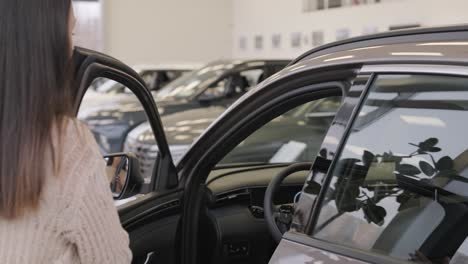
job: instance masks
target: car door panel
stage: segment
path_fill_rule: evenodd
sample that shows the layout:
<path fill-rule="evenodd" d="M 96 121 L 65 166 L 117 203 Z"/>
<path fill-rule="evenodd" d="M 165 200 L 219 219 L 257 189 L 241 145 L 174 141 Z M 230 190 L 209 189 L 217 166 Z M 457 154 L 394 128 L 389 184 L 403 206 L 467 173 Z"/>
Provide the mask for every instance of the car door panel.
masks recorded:
<path fill-rule="evenodd" d="M 179 189 L 165 193 L 151 193 L 140 197 L 135 200 L 123 205 L 119 207 L 119 215 L 123 226 L 129 234 L 130 240 L 130 247 L 134 256 L 133 263 L 145 263 L 147 257 L 149 253 L 153 253 L 152 262 L 147 263 L 176 263 L 178 236 L 178 228 L 180 223 L 181 201 L 183 194 L 183 190 Z"/>
<path fill-rule="evenodd" d="M 293 264 L 306 263 L 324 263 L 347 264 L 363 264 L 367 263 L 337 254 L 331 253 L 328 251 L 315 248 L 299 243 L 284 239 L 283 239 L 277 248 L 269 263 L 272 264 L 276 264 L 289 263 Z"/>

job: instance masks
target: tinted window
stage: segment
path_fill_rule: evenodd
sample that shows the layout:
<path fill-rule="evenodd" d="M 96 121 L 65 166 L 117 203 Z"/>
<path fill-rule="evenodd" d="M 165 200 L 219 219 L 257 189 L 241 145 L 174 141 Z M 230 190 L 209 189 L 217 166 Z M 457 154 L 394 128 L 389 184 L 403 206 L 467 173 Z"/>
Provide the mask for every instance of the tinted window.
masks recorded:
<path fill-rule="evenodd" d="M 319 150 L 322 141 L 334 117 L 335 113 L 341 104 L 341 97 L 332 97 L 306 103 L 297 107 L 274 119 L 253 133 L 227 155 L 219 164 L 245 163 L 288 163 L 314 160 Z M 327 114 L 324 115 L 321 110 L 327 108 Z"/>
<path fill-rule="evenodd" d="M 422 261 L 421 263 L 445 263 L 450 259 L 455 263 L 466 263 L 468 226 L 468 142 L 467 138 L 468 122 L 468 78 L 424 75 L 381 75 L 375 80 L 354 124 L 346 144 L 332 172 L 332 177 L 322 205 L 318 220 L 314 228 L 314 236 L 320 239 L 405 260 Z"/>
<path fill-rule="evenodd" d="M 157 100 L 174 99 L 174 98 L 179 99 L 188 98 L 195 95 L 201 91 L 205 86 L 203 86 L 207 83 L 213 82 L 228 70 L 232 69 L 236 65 L 232 64 L 218 63 L 214 63 L 206 66 L 196 71 L 191 72 L 191 73 L 176 79 L 165 86 L 157 95 Z"/>
<path fill-rule="evenodd" d="M 203 92 L 202 96 L 210 98 L 218 98 L 225 97 L 227 98 L 238 97 L 247 91 L 251 88 L 257 85 L 259 79 L 263 78 L 266 74 L 263 69 L 251 69 L 240 72 L 232 74 L 211 85 Z"/>
<path fill-rule="evenodd" d="M 78 118 L 87 125 L 93 134 L 98 144 L 103 155 L 124 152 L 124 143 L 129 133 L 136 127 L 143 123 L 148 123 L 148 118 L 145 111 L 142 111 L 143 106 L 135 94 L 123 84 L 107 78 L 100 78 L 106 80 L 105 83 L 115 83 L 115 85 L 120 86 L 124 89 L 130 92 L 119 94 L 109 93 L 101 93 L 97 92 L 92 89 L 88 89 L 85 94 L 81 103 L 78 113 Z M 143 169 L 153 165 L 154 160 L 148 160 L 140 159 L 140 168 Z M 153 130 L 148 125 L 146 135 L 154 137 Z M 148 177 L 148 181 L 151 179 Z"/>

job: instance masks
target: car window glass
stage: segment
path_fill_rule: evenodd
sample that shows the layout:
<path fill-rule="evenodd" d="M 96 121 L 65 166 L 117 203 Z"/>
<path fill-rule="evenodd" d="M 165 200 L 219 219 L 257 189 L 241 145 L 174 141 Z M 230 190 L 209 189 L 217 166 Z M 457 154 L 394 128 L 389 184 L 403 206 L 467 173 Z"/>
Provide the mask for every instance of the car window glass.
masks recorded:
<path fill-rule="evenodd" d="M 468 120 L 468 78 L 462 77 L 430 75 L 381 75 L 376 78 L 353 126 L 348 139 L 331 173 L 331 180 L 322 203 L 317 222 L 313 228 L 313 236 L 322 240 L 418 263 L 445 263 L 449 260 L 465 263 L 468 259 L 467 225 L 468 215 L 468 144 L 466 140 L 467 123 L 462 120 Z"/>
<path fill-rule="evenodd" d="M 206 97 L 207 98 L 218 98 L 223 97 L 226 93 L 228 80 L 229 79 L 225 78 L 211 85 L 203 92 L 202 96 Z"/>
<path fill-rule="evenodd" d="M 253 70 L 249 70 L 241 72 L 240 74 L 247 82 L 245 83 L 248 83 L 248 88 L 247 86 L 246 91 L 255 86 L 261 81 L 265 78 L 266 72 L 263 70 L 265 69 L 251 69 Z"/>
<path fill-rule="evenodd" d="M 208 84 L 214 81 L 221 76 L 221 75 L 234 66 L 230 64 L 220 63 L 212 63 L 198 70 L 194 71 L 189 74 L 185 75 L 180 78 L 177 78 L 173 81 L 169 83 L 162 89 L 158 93 L 156 98 L 157 100 L 180 99 L 188 98 L 197 94 L 201 92 L 201 88 L 202 89 L 206 88 L 205 84 L 209 85 Z"/>
<path fill-rule="evenodd" d="M 115 94 L 124 93 L 132 93 L 131 90 L 126 87 L 120 83 L 113 80 L 108 79 L 104 78 L 99 78 L 94 81 L 93 82 L 92 86 L 97 92 L 104 93 L 111 93 Z M 154 85 L 154 80 L 157 73 L 155 72 L 149 71 L 145 71 L 140 73 L 140 75 L 144 81 L 148 88 L 150 85 Z"/>
<path fill-rule="evenodd" d="M 172 81 L 176 79 L 181 76 L 184 72 L 183 70 L 147 70 L 149 71 L 145 71 L 140 74 L 142 78 L 147 86 L 151 91 L 157 91 L 159 90 Z"/>
<path fill-rule="evenodd" d="M 265 163 L 269 164 L 280 163 L 288 163 L 314 160 L 319 150 L 322 141 L 341 103 L 341 97 L 336 96 L 306 103 L 295 108 L 274 119 L 256 131 L 248 137 L 229 153 L 224 158 L 218 165 L 235 164 L 246 164 Z M 322 109 L 327 105 L 326 110 L 334 113 L 328 116 L 313 115 Z"/>
<path fill-rule="evenodd" d="M 173 80 L 183 75 L 185 71 L 181 71 L 183 70 L 179 71 L 166 71 L 164 72 L 167 77 L 168 81 Z"/>
<path fill-rule="evenodd" d="M 143 79 L 147 87 L 151 90 L 155 89 L 156 84 L 156 80 L 158 76 L 159 73 L 156 71 L 145 71 L 140 73 L 141 78 Z"/>
<path fill-rule="evenodd" d="M 98 92 L 103 93 L 107 93 L 112 92 L 112 91 L 121 87 L 122 87 L 122 85 L 116 81 L 104 78 L 99 78 L 99 85 L 98 83 L 95 90 Z M 97 80 L 96 81 L 97 83 Z"/>
<path fill-rule="evenodd" d="M 139 157 L 139 150 L 137 145 L 131 145 L 136 148 L 128 149 L 124 145 L 130 132 L 136 127 L 143 123 L 148 123 L 148 118 L 143 108 L 143 106 L 134 93 L 123 84 L 107 79 L 104 84 L 112 82 L 130 91 L 130 93 L 122 93 L 118 94 L 97 92 L 92 89 L 88 89 L 85 94 L 78 112 L 78 119 L 85 123 L 89 128 L 93 134 L 103 155 L 124 152 L 134 152 L 139 159 L 139 165 L 142 173 L 149 175 L 145 180 L 148 184 L 152 173 L 147 173 L 148 168 L 153 168 L 154 159 L 150 161 Z M 143 136 L 154 138 L 154 132 L 148 124 L 148 128 Z"/>
<path fill-rule="evenodd" d="M 258 81 L 264 74 L 264 69 L 251 69 L 232 74 L 226 77 L 211 85 L 204 91 L 203 96 L 208 98 L 211 97 L 213 98 L 226 97 L 228 98 L 237 97 L 243 94 L 258 83 Z"/>

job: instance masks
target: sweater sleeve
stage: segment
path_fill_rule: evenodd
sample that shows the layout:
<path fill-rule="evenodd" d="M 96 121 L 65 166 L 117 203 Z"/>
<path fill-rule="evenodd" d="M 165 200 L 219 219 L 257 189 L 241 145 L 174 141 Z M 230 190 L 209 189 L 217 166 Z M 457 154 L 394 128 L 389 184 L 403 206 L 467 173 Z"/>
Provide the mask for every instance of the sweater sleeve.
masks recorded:
<path fill-rule="evenodd" d="M 80 177 L 82 181 L 78 181 L 78 184 L 82 184 L 84 188 L 78 187 L 76 188 L 82 190 L 78 193 L 69 208 L 73 211 L 73 216 L 68 224 L 69 229 L 66 233 L 66 237 L 69 242 L 75 245 L 81 263 L 118 263 L 127 264 L 131 262 L 132 255 L 129 246 L 129 239 L 128 235 L 121 225 L 108 183 L 106 179 L 105 164 L 97 149 L 97 145 L 93 138 L 90 142 L 91 135 L 87 130 L 86 141 L 91 149 L 88 153 L 88 158 L 89 164 L 83 164 L 80 167 Z"/>

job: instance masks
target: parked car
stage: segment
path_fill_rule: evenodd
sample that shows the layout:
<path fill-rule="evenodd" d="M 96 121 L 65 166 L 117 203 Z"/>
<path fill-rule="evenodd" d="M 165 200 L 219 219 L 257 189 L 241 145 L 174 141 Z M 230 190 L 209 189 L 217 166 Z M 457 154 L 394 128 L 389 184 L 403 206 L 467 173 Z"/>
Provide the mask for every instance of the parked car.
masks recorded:
<path fill-rule="evenodd" d="M 252 87 L 263 80 L 286 66 L 290 62 L 285 60 L 227 60 L 213 62 L 198 70 L 184 76 L 168 84 L 155 95 L 155 99 L 158 103 L 160 115 L 166 115 L 187 110 L 214 106 L 218 106 L 225 109 Z M 148 119 L 137 97 L 133 96 L 124 102 L 119 101 L 97 106 L 93 108 L 80 109 L 80 119 L 89 124 L 103 152 L 115 152 L 122 151 L 125 138 L 129 131 Z M 85 96 L 83 104 L 87 104 Z"/>
<path fill-rule="evenodd" d="M 120 206 L 119 211 L 122 224 L 129 233 L 135 263 L 407 263 L 465 263 L 468 254 L 466 222 L 468 214 L 468 142 L 466 138 L 468 111 L 468 26 L 399 31 L 350 39 L 319 47 L 301 56 L 280 72 L 270 77 L 230 106 L 193 144 L 176 166 L 173 162 L 168 142 L 155 103 L 150 99 L 151 95 L 135 73 L 121 63 L 105 56 L 78 51 L 75 59 L 98 76 L 110 71 L 118 75 L 139 98 L 147 113 L 155 135 L 159 152 L 148 193 Z M 229 166 L 217 165 L 233 150 L 260 129 L 285 113 L 311 102 L 342 95 L 343 101 L 313 158 L 305 162 L 265 164 L 246 163 Z M 78 75 L 81 84 L 77 101 L 92 81 L 84 75 Z M 82 57 L 90 57 L 108 68 L 91 68 Z M 134 170 L 126 176 L 130 179 L 141 175 L 139 170 Z M 285 155 L 297 151 L 297 144 L 284 150 Z M 122 192 L 135 185 L 128 183 Z"/>
<path fill-rule="evenodd" d="M 92 88 L 94 89 L 89 89 L 86 94 L 81 105 L 80 111 L 84 116 L 86 112 L 94 112 L 96 107 L 102 107 L 105 105 L 113 104 L 115 105 L 124 104 L 135 100 L 131 92 L 120 83 L 106 78 L 99 78 L 93 81 Z M 197 64 L 187 64 L 157 65 L 139 65 L 132 67 L 142 78 L 149 89 L 155 93 L 172 81 L 194 70 L 198 69 L 201 66 Z"/>
<path fill-rule="evenodd" d="M 297 162 L 309 160 L 316 155 L 316 150 L 321 144 L 324 135 L 334 117 L 337 110 L 341 103 L 341 97 L 333 97 L 315 101 L 288 112 L 278 117 L 272 122 L 264 126 L 236 148 L 219 163 L 224 165 L 249 163 L 260 164 Z M 160 117 L 164 125 L 172 157 L 176 164 L 190 147 L 190 146 L 205 130 L 213 121 L 225 111 L 224 107 L 211 106 L 213 107 L 201 108 Z M 141 172 L 146 182 L 150 182 L 153 169 L 158 153 L 158 149 L 153 131 L 149 122 L 145 122 L 134 129 L 127 135 L 124 146 L 124 152 L 134 152 L 139 160 Z M 295 154 L 282 155 L 280 150 L 289 144 L 294 144 L 294 142 L 301 142 L 300 150 Z M 310 137 L 315 133 L 317 137 Z M 284 137 L 287 132 L 288 136 Z"/>

